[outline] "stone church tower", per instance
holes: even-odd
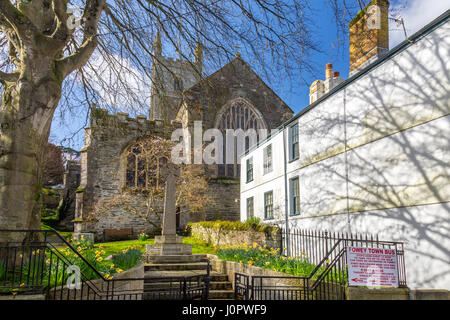
[[[154,50],[154,54],[152,67],[151,92],[151,104],[149,112],[150,120],[162,120],[165,122],[169,122],[175,118],[182,100],[182,92],[201,80],[203,56],[200,43],[198,43],[195,53],[195,61],[188,61],[169,58],[164,57],[162,53],[162,44],[159,31],[155,37]]]

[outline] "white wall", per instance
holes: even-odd
[[[350,223],[351,232],[379,233],[380,239],[406,241],[407,283],[412,288],[431,288],[450,289],[450,94],[450,58],[450,25],[448,21],[412,45],[349,84],[298,118],[299,127],[300,159],[287,164],[287,179],[296,176],[300,177],[300,216],[290,217],[290,223],[298,228],[321,229],[336,231],[347,231]],[[273,222],[284,223],[284,190],[283,134],[280,133],[242,158],[241,189],[241,219],[246,220],[246,198],[254,196],[255,216],[264,217],[264,192],[274,189],[274,200],[279,207]],[[274,146],[274,172],[263,176],[263,148],[271,142]],[[253,156],[254,170],[254,182],[246,183],[245,159]]]

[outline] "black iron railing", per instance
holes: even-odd
[[[65,239],[54,230],[0,230],[0,239],[11,238],[15,241],[0,240],[0,295],[20,294],[24,295],[43,294],[46,299],[55,300],[140,300],[150,298],[144,294],[144,278],[119,278],[107,279],[77,250]],[[177,287],[178,293],[170,289],[170,294],[164,294],[164,288],[160,288],[160,297],[166,296],[169,300],[179,295],[182,299],[207,299],[209,291],[210,268],[209,260],[206,260],[208,264],[206,274],[192,277],[174,277],[161,280],[174,284],[171,288]]]
[[[235,273],[234,288],[234,296],[235,300],[250,300],[250,292],[251,288],[249,280],[251,278],[247,275],[238,273]]]
[[[198,275],[182,277],[167,277],[163,278],[159,277],[149,278],[145,278],[145,286],[143,299],[146,300],[207,300],[209,292],[209,268],[208,273],[204,275]]]
[[[406,287],[406,273],[403,242],[379,240],[378,235],[364,234],[357,234],[340,232],[318,231],[295,229],[290,229],[288,234],[282,227],[281,231],[282,237],[281,236],[280,251],[284,255],[292,257],[305,258],[311,263],[317,266],[331,265],[331,263],[338,255],[340,260],[336,262],[336,268],[345,269],[346,261],[346,253],[340,252],[349,246],[359,246],[372,248],[395,249],[397,256],[397,264],[399,287]],[[289,249],[285,246],[289,240]]]
[[[235,283],[235,294],[242,299],[256,300],[345,300],[345,288],[348,283],[347,246],[357,246],[373,248],[395,249],[397,256],[397,267],[399,287],[407,287],[403,243],[394,241],[382,241],[375,237],[368,235],[359,235],[318,231],[293,230],[287,235],[283,229],[280,247],[284,255],[298,259],[306,260],[316,266],[309,276],[301,277],[255,276],[251,277],[241,274],[236,274]],[[283,250],[287,240],[290,244],[289,250]]]

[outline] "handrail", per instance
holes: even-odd
[[[62,260],[68,265],[73,265],[72,261],[71,261],[64,256],[54,245],[49,242],[47,242],[48,247],[49,246],[59,254],[58,258],[59,257]],[[95,288],[98,292],[95,292],[100,295],[101,290],[86,276],[80,270],[80,274],[84,279],[85,281],[83,282],[89,282],[89,284]],[[90,263],[83,258],[84,261],[87,262],[91,269],[97,271]],[[102,277],[99,279],[108,280]]]
[[[342,256],[346,251],[346,248],[342,248],[338,254],[333,260],[319,276],[312,286],[311,285],[311,290],[315,290],[328,274],[336,264]]]
[[[328,259],[328,258],[333,252],[336,248],[342,241],[342,239],[341,239],[337,241],[329,251],[327,254],[320,262],[315,268],[312,272],[308,277],[308,279],[312,279],[312,278],[314,275]]]
[[[72,245],[57,232],[54,230],[22,230],[0,229],[0,232],[18,232],[30,233],[31,235],[39,233],[44,234],[44,241],[35,241],[31,240],[30,243],[44,243],[49,250],[56,256],[67,266],[73,265],[73,262],[68,259],[64,254],[50,242],[48,240],[48,233],[55,234],[59,239],[65,245],[84,263],[104,282],[106,282],[109,280],[104,278],[102,274],[98,272],[99,271],[77,251]],[[94,295],[102,296],[102,290],[93,283],[80,269],[80,275],[86,285],[92,290]],[[21,244],[23,245],[23,241]]]
[[[41,233],[48,233],[50,232],[56,234],[59,239],[63,241],[63,243],[67,245],[72,251],[76,253],[76,255],[92,269],[98,276],[104,280],[106,280],[101,273],[100,273],[93,267],[91,263],[90,263],[65,239],[57,232],[54,230],[16,230],[4,229],[0,229],[0,232],[16,232]],[[45,241],[46,243],[50,243],[51,242]],[[57,250],[54,246],[53,247]]]
[[[348,245],[356,245],[365,243],[367,247],[371,244],[381,248],[387,247],[391,248],[395,247],[398,254],[397,259],[397,263],[401,263],[404,269],[404,251],[403,247],[404,243],[399,241],[386,241],[377,239],[349,238],[340,238],[331,236],[326,239],[337,240],[327,252],[309,275],[304,277],[286,276],[253,276],[238,274],[240,275],[250,277],[252,286],[247,284],[247,290],[253,291],[258,288],[269,288],[277,286],[264,286],[261,281],[264,279],[304,279],[303,288],[307,291],[312,294],[324,281],[327,282],[327,276],[334,270],[336,278],[330,279],[331,283],[345,285],[345,280],[348,276],[347,263],[342,261],[342,257],[346,254]],[[400,287],[406,286],[405,271],[399,267],[398,272]],[[238,280],[237,284],[241,287],[246,285],[246,284]],[[255,279],[260,281],[260,284],[255,283]],[[316,275],[315,281],[310,281]],[[337,289],[327,288],[332,291]],[[322,238],[319,234],[317,237]]]
[[[57,259],[55,264],[57,271],[53,274],[58,278],[61,274],[58,266],[63,267],[63,275],[67,267],[75,264],[62,252],[52,243],[47,240],[50,234],[55,235],[60,241],[64,248],[70,251],[94,273],[94,277],[99,276],[94,280],[100,280],[101,282],[96,284],[90,279],[80,270],[80,274],[82,281],[82,286],[85,285],[88,290],[88,300],[93,293],[94,299],[98,298],[107,300],[115,298],[115,283],[122,283],[128,281],[144,281],[144,278],[129,278],[107,279],[77,250],[64,238],[60,234],[54,230],[44,230],[0,229],[0,233],[25,233],[29,239],[22,241],[16,241],[6,242],[6,248],[15,248],[16,244],[24,250],[29,247],[32,247],[37,245],[42,246],[44,254],[50,254],[50,270],[52,267],[52,255]],[[190,294],[195,290],[201,290],[202,299],[207,299],[209,291],[210,275],[210,271],[211,267],[209,259],[202,259],[201,262],[207,262],[206,273],[189,276],[170,277],[171,281],[179,281],[183,286],[184,297],[187,298],[186,293]],[[61,284],[55,283],[53,287],[40,282],[39,287],[41,291],[46,287],[45,291],[49,293],[53,289],[56,295],[57,290],[62,295],[64,288],[64,274]],[[144,294],[145,292],[136,293],[136,290],[124,290],[130,296],[136,296]],[[44,239],[39,237],[35,240],[35,235],[43,234]],[[81,299],[83,299],[83,286],[81,289]],[[145,277],[145,279],[153,279],[153,277]],[[43,272],[38,277],[43,277]],[[61,290],[56,288],[61,286]],[[160,279],[162,277],[154,277]],[[69,297],[69,292],[66,296]]]

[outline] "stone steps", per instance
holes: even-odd
[[[152,263],[153,264],[170,264],[191,263],[197,263],[204,262],[207,258],[207,256],[203,254],[194,254],[192,255],[176,255],[154,256],[147,256],[148,260],[147,261]]]
[[[194,270],[206,270],[208,265],[209,264],[201,262],[191,263],[178,263],[172,262],[174,263],[154,264],[148,264],[144,266],[144,272],[159,271],[173,271]]]
[[[180,270],[166,271],[161,271],[157,270],[155,271],[147,272],[144,277],[144,282],[146,283],[151,281],[151,278],[153,282],[157,278],[161,278],[161,280],[165,278],[185,277],[202,275],[206,275],[206,270],[190,270],[184,271]],[[228,277],[229,276],[212,271],[210,273],[210,281],[228,281]]]
[[[172,283],[168,281],[159,281],[157,282],[148,282],[144,283],[144,290],[159,289],[159,288],[164,289],[166,289],[172,287],[177,287]],[[228,290],[232,289],[232,284],[228,281],[210,281],[210,290]]]
[[[170,262],[168,263],[155,263],[144,265],[144,299],[176,299],[177,289],[180,283],[172,278],[196,276],[206,275],[208,265],[206,262],[180,263],[174,258],[169,258]],[[216,300],[230,300],[234,299],[234,291],[227,275],[212,271],[211,270],[210,275],[209,299]],[[172,294],[165,292],[157,293],[158,289],[164,290],[172,287],[176,289]]]
[[[231,288],[230,290],[211,290],[210,289],[208,298],[212,300],[233,300],[234,298],[234,292]]]

